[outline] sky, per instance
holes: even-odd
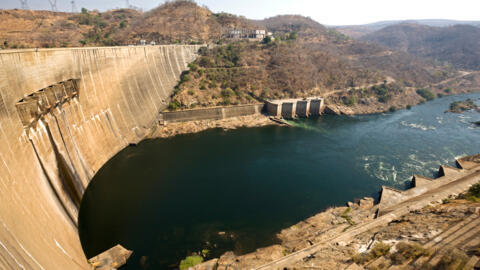
[[[430,19],[475,20],[480,21],[480,0],[196,0],[198,4],[205,5],[215,12],[226,12],[247,17],[253,19],[261,19],[277,15],[288,14],[298,14],[307,16],[325,25],[346,25],[363,24],[387,20]],[[115,8],[124,8],[127,0],[75,0],[77,10],[83,7],[102,11]],[[146,11],[155,7],[166,0],[128,0],[130,4],[141,8]],[[50,9],[49,0],[26,0],[31,9]],[[20,0],[0,0],[0,8],[4,9],[21,8]],[[57,8],[61,11],[71,11],[70,0],[57,0]]]

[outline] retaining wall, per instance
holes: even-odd
[[[159,119],[160,123],[177,122],[189,121],[204,120],[217,120],[234,117],[251,115],[258,114],[263,110],[264,104],[248,104],[246,105],[228,106],[224,107],[204,108],[190,110],[167,112],[163,112],[159,114]]]

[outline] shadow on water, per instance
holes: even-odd
[[[432,177],[440,165],[454,162],[455,157],[480,152],[478,129],[471,129],[471,121],[479,118],[479,114],[471,112],[462,115],[444,114],[450,102],[470,97],[479,98],[480,94],[447,97],[415,107],[410,111],[400,111],[390,114],[348,117],[326,116],[316,119],[293,120],[294,128],[273,126],[230,131],[210,130],[197,134],[183,135],[168,139],[147,140],[134,147],[127,147],[108,162],[96,175],[86,191],[82,201],[79,218],[79,233],[86,256],[91,257],[119,243],[135,252],[125,269],[176,269],[180,260],[193,253],[206,249],[210,250],[209,258],[218,256],[227,251],[243,254],[278,242],[275,236],[279,231],[331,206],[340,205],[364,196],[377,196],[382,184],[405,189],[414,173]]]

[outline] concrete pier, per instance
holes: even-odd
[[[266,113],[270,116],[279,117],[283,118],[288,119],[299,117],[303,117],[316,116],[322,114],[324,107],[324,99],[319,97],[309,97],[311,98],[295,99],[269,100],[265,102]]]

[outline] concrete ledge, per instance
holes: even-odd
[[[414,187],[418,187],[425,186],[431,184],[431,181],[434,181],[434,179],[422,176],[421,176],[414,174],[413,179],[412,177],[412,182]]]
[[[165,124],[169,122],[181,122],[203,120],[217,120],[234,117],[251,115],[258,114],[263,110],[264,104],[260,103],[255,104],[251,104],[232,106],[203,108],[187,110],[167,112],[163,112],[159,114],[158,118],[159,124]]]

